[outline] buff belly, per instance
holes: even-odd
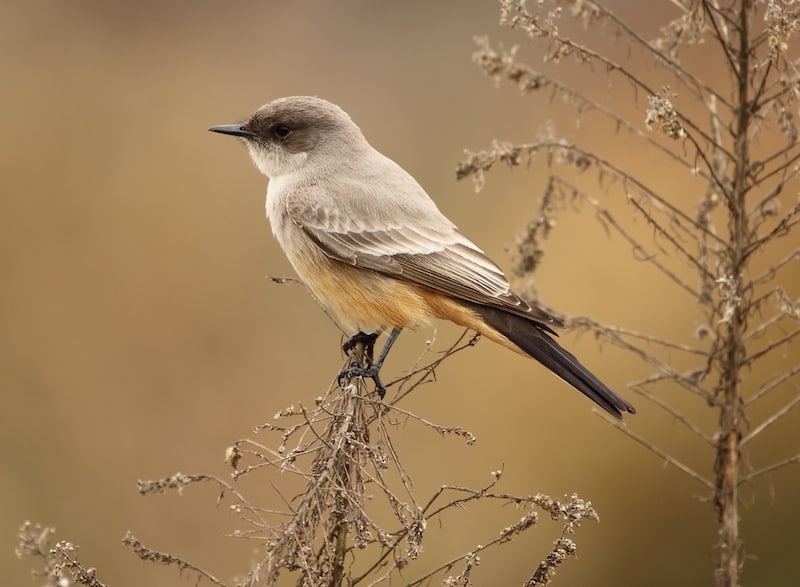
[[[425,324],[434,318],[425,292],[420,288],[370,270],[358,268],[325,256],[311,253],[292,260],[295,270],[314,296],[345,334],[351,335],[358,331],[373,332],[389,328],[411,328]]]
[[[490,339],[518,353],[525,354],[521,349],[501,333],[488,325],[475,313],[456,300],[423,287],[329,258],[317,250],[307,250],[304,255],[290,258],[295,269],[310,291],[344,333],[349,336],[358,332],[375,332],[392,328],[413,328],[427,324],[436,319],[448,320],[478,332]]]

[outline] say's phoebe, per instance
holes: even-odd
[[[265,208],[274,234],[300,278],[345,333],[376,333],[391,328],[392,334],[383,355],[402,328],[419,326],[435,319],[445,319],[468,328],[519,353],[532,357],[619,419],[623,411],[635,413],[634,407],[606,386],[552,338],[554,326],[564,326],[558,318],[515,295],[501,269],[445,217],[415,179],[394,162],[373,148],[347,114],[339,106],[315,97],[280,98],[261,107],[244,123],[213,127],[209,130],[242,138],[257,168],[269,178]]]

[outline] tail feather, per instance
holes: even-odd
[[[609,413],[617,418],[622,419],[622,412],[635,413],[635,408],[627,401],[615,393],[580,363],[577,358],[558,344],[547,332],[552,330],[545,325],[496,308],[469,303],[468,307],[481,317],[483,321],[505,337],[527,354],[542,364],[555,374],[592,400]]]

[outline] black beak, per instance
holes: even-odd
[[[241,124],[234,124],[230,125],[225,125],[210,127],[208,131],[245,138],[251,138],[255,137],[255,133],[254,133]]]

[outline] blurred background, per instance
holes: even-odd
[[[37,1],[0,4],[0,61],[5,82],[0,96],[1,242],[0,421],[0,565],[7,585],[32,585],[29,560],[14,559],[15,529],[26,519],[57,527],[57,537],[81,544],[80,557],[107,585],[177,585],[195,581],[170,569],[142,563],[119,542],[129,528],[147,545],[191,560],[225,580],[247,571],[260,552],[252,543],[224,536],[241,525],[224,507],[215,507],[216,491],[196,486],[181,495],[140,497],[135,480],[202,471],[227,477],[223,450],[290,403],[311,402],[326,389],[342,363],[339,332],[298,285],[275,285],[266,277],[292,274],[269,231],[263,208],[266,183],[236,141],[206,132],[211,125],[235,122],[276,96],[311,94],[330,99],[350,113],[373,145],[411,172],[452,219],[504,268],[512,266],[508,248],[535,212],[545,167],[493,171],[477,196],[470,181],[456,182],[453,171],[467,149],[480,150],[495,140],[532,141],[549,120],[560,134],[623,162],[653,186],[668,180],[677,200],[698,187],[688,178],[664,175],[663,162],[591,118],[576,125],[574,109],[536,94],[522,99],[514,88],[488,80],[471,61],[475,35],[488,34],[496,42],[521,44],[520,57],[537,67],[542,57],[521,35],[500,27],[496,2],[279,1]],[[441,484],[483,486],[494,469],[505,468],[501,491],[561,496],[575,492],[594,503],[602,522],[585,524],[576,536],[579,556],[560,569],[556,585],[711,585],[716,529],[707,491],[604,423],[588,401],[535,364],[484,341],[448,361],[403,407],[441,424],[464,426],[478,437],[474,447],[427,431],[398,428],[395,436],[423,496]],[[689,343],[700,316],[689,299],[642,263],[587,210],[562,214],[536,278],[542,301],[559,310]],[[744,488],[742,513],[746,584],[785,585],[800,582],[795,556],[800,471],[785,468]],[[441,541],[432,533],[418,571],[489,540],[521,515],[473,509],[447,518]],[[550,547],[557,527],[545,525],[487,557],[472,578],[479,584],[520,584]],[[623,393],[641,409],[627,425],[709,476],[713,454],[630,391]],[[651,372],[645,365],[592,337],[564,333],[561,341],[616,390]],[[643,126],[646,100],[570,64],[560,76],[614,104]],[[459,328],[440,327],[402,336],[386,367],[387,380],[412,363],[431,339],[441,351],[458,336]],[[755,469],[797,452],[800,422],[796,414],[764,436],[747,457]],[[609,2],[646,39],[675,15],[667,1],[640,11],[640,1]],[[668,387],[664,395],[713,430],[713,415],[698,401]],[[269,508],[282,504],[266,483],[249,497]],[[798,352],[786,351],[770,367],[775,374],[798,362]],[[625,57],[611,38],[590,30],[599,47]],[[624,200],[605,197],[599,188],[597,196],[611,211],[625,211]],[[798,278],[784,285],[795,298]],[[277,439],[260,434],[258,440],[276,446]]]

